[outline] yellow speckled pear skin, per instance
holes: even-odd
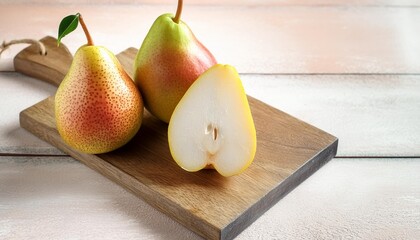
[[[141,96],[133,81],[124,70],[114,55],[104,47],[85,45],[78,49],[68,72],[58,89],[55,98],[55,116],[58,131],[65,142],[73,148],[85,153],[96,154],[108,152],[116,149],[127,143],[137,132],[141,125],[143,113],[143,104]]]
[[[222,176],[230,176],[241,173],[251,164],[255,156],[257,146],[256,131],[248,100],[237,71],[232,66],[217,64],[206,71],[194,82],[182,98],[172,114],[168,129],[168,139],[171,155],[180,167],[188,171],[194,172],[210,166],[217,170]]]
[[[214,57],[204,45],[198,41],[188,26],[183,22],[176,23],[173,19],[175,15],[169,14],[163,14],[156,19],[143,42],[136,57],[134,67],[134,80],[139,88],[144,99],[145,107],[155,116],[161,120],[168,123],[174,109],[184,94],[194,81],[205,71],[210,67],[217,63]]]

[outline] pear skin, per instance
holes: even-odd
[[[185,23],[180,20],[179,23],[174,22],[174,14],[164,14],[156,19],[143,42],[136,56],[134,67],[135,71],[134,80],[139,88],[144,101],[145,107],[155,116],[165,122],[168,123],[173,112],[176,106],[184,94],[194,81],[205,71],[216,63],[215,58],[203,44],[199,42],[190,29]]]
[[[55,113],[57,128],[63,140],[72,147],[82,152],[93,154],[108,152],[116,149],[127,143],[137,132],[141,126],[143,111],[143,104],[141,96],[134,83],[113,54],[104,47],[85,45],[78,49],[68,72],[58,89],[55,98]]]

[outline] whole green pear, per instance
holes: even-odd
[[[134,80],[140,91],[143,98],[145,107],[155,116],[164,122],[168,123],[175,108],[187,90],[198,77],[209,68],[217,63],[214,57],[204,45],[196,38],[191,30],[184,22],[179,19],[182,8],[182,0],[179,0],[176,16],[172,14],[163,14],[156,19],[144,40],[137,54],[134,65]]]

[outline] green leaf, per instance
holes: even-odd
[[[80,14],[78,13],[74,15],[70,15],[62,19],[59,26],[58,36],[57,45],[59,45],[61,41],[62,38],[70,33],[76,29],[78,25],[79,19]]]

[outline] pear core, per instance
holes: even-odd
[[[223,138],[219,136],[218,137],[219,133],[218,127],[211,123],[209,124],[208,124],[205,130],[205,135],[204,142],[203,144],[209,155],[215,155],[219,149],[221,144],[221,140]]]

